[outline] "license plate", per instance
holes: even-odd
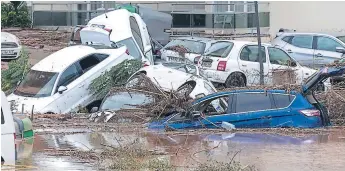
[[[1,55],[13,55],[14,54],[14,50],[2,50],[1,53]]]
[[[212,63],[210,62],[202,62],[202,66],[205,67],[211,67],[212,65]]]
[[[186,60],[184,58],[176,57],[168,57],[169,62],[170,61],[179,62],[183,62]]]

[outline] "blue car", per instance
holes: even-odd
[[[190,109],[182,113],[176,113],[158,121],[151,122],[148,128],[155,129],[169,128],[176,129],[215,128],[220,128],[223,121],[233,124],[237,128],[267,128],[288,127],[311,128],[326,126],[330,125],[330,121],[328,115],[328,110],[315,98],[314,93],[320,83],[324,82],[328,77],[341,75],[345,73],[345,66],[340,67],[327,67],[316,72],[306,80],[300,91],[294,91],[288,92],[284,90],[242,90],[216,93],[206,96],[195,101]]]

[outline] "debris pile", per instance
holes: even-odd
[[[33,48],[40,49],[44,48],[45,50],[52,51],[56,51],[66,47],[70,37],[70,32],[66,31],[45,30],[35,29],[23,29],[17,30],[19,29],[13,30],[6,29],[2,31],[11,33],[18,37],[20,40],[22,45]]]

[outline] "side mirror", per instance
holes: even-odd
[[[195,99],[199,99],[206,96],[205,95],[204,93],[199,93],[201,94],[197,94],[195,98]]]
[[[345,48],[341,47],[336,47],[336,52],[345,54]]]
[[[290,65],[293,67],[296,67],[297,65],[298,64],[294,61],[291,61]]]
[[[61,94],[68,89],[67,88],[66,86],[60,86],[58,89],[58,93]]]
[[[94,113],[98,111],[98,107],[92,107],[92,110],[91,108],[90,113]]]

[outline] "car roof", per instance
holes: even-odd
[[[274,93],[287,94],[291,94],[295,95],[297,93],[296,91],[292,91],[288,92],[285,90],[261,90],[257,89],[259,90],[236,90],[224,92],[220,92],[214,93],[210,95],[206,96],[195,101],[194,103],[197,103],[211,98],[219,96],[226,95],[233,93],[260,93],[265,92]]]
[[[235,44],[235,45],[242,46],[249,44],[250,45],[256,45],[259,43],[257,42],[250,41],[234,40],[216,40],[219,42],[231,42]],[[261,45],[266,46],[272,46],[271,44],[267,43],[261,43]]]
[[[32,67],[31,69],[34,70],[50,72],[61,72],[71,64],[81,59],[85,56],[89,54],[93,53],[97,51],[95,48],[84,45],[74,45],[76,46],[72,46],[64,48],[50,55],[43,59]]]
[[[191,37],[179,37],[175,39],[182,40],[182,39],[185,40],[189,40],[201,42],[206,42],[214,40],[213,39],[201,37],[195,37],[189,36]]]
[[[330,34],[318,33],[311,33],[305,32],[307,33],[299,32],[282,32],[282,35],[286,36],[289,35],[311,35],[326,36],[334,36]]]

